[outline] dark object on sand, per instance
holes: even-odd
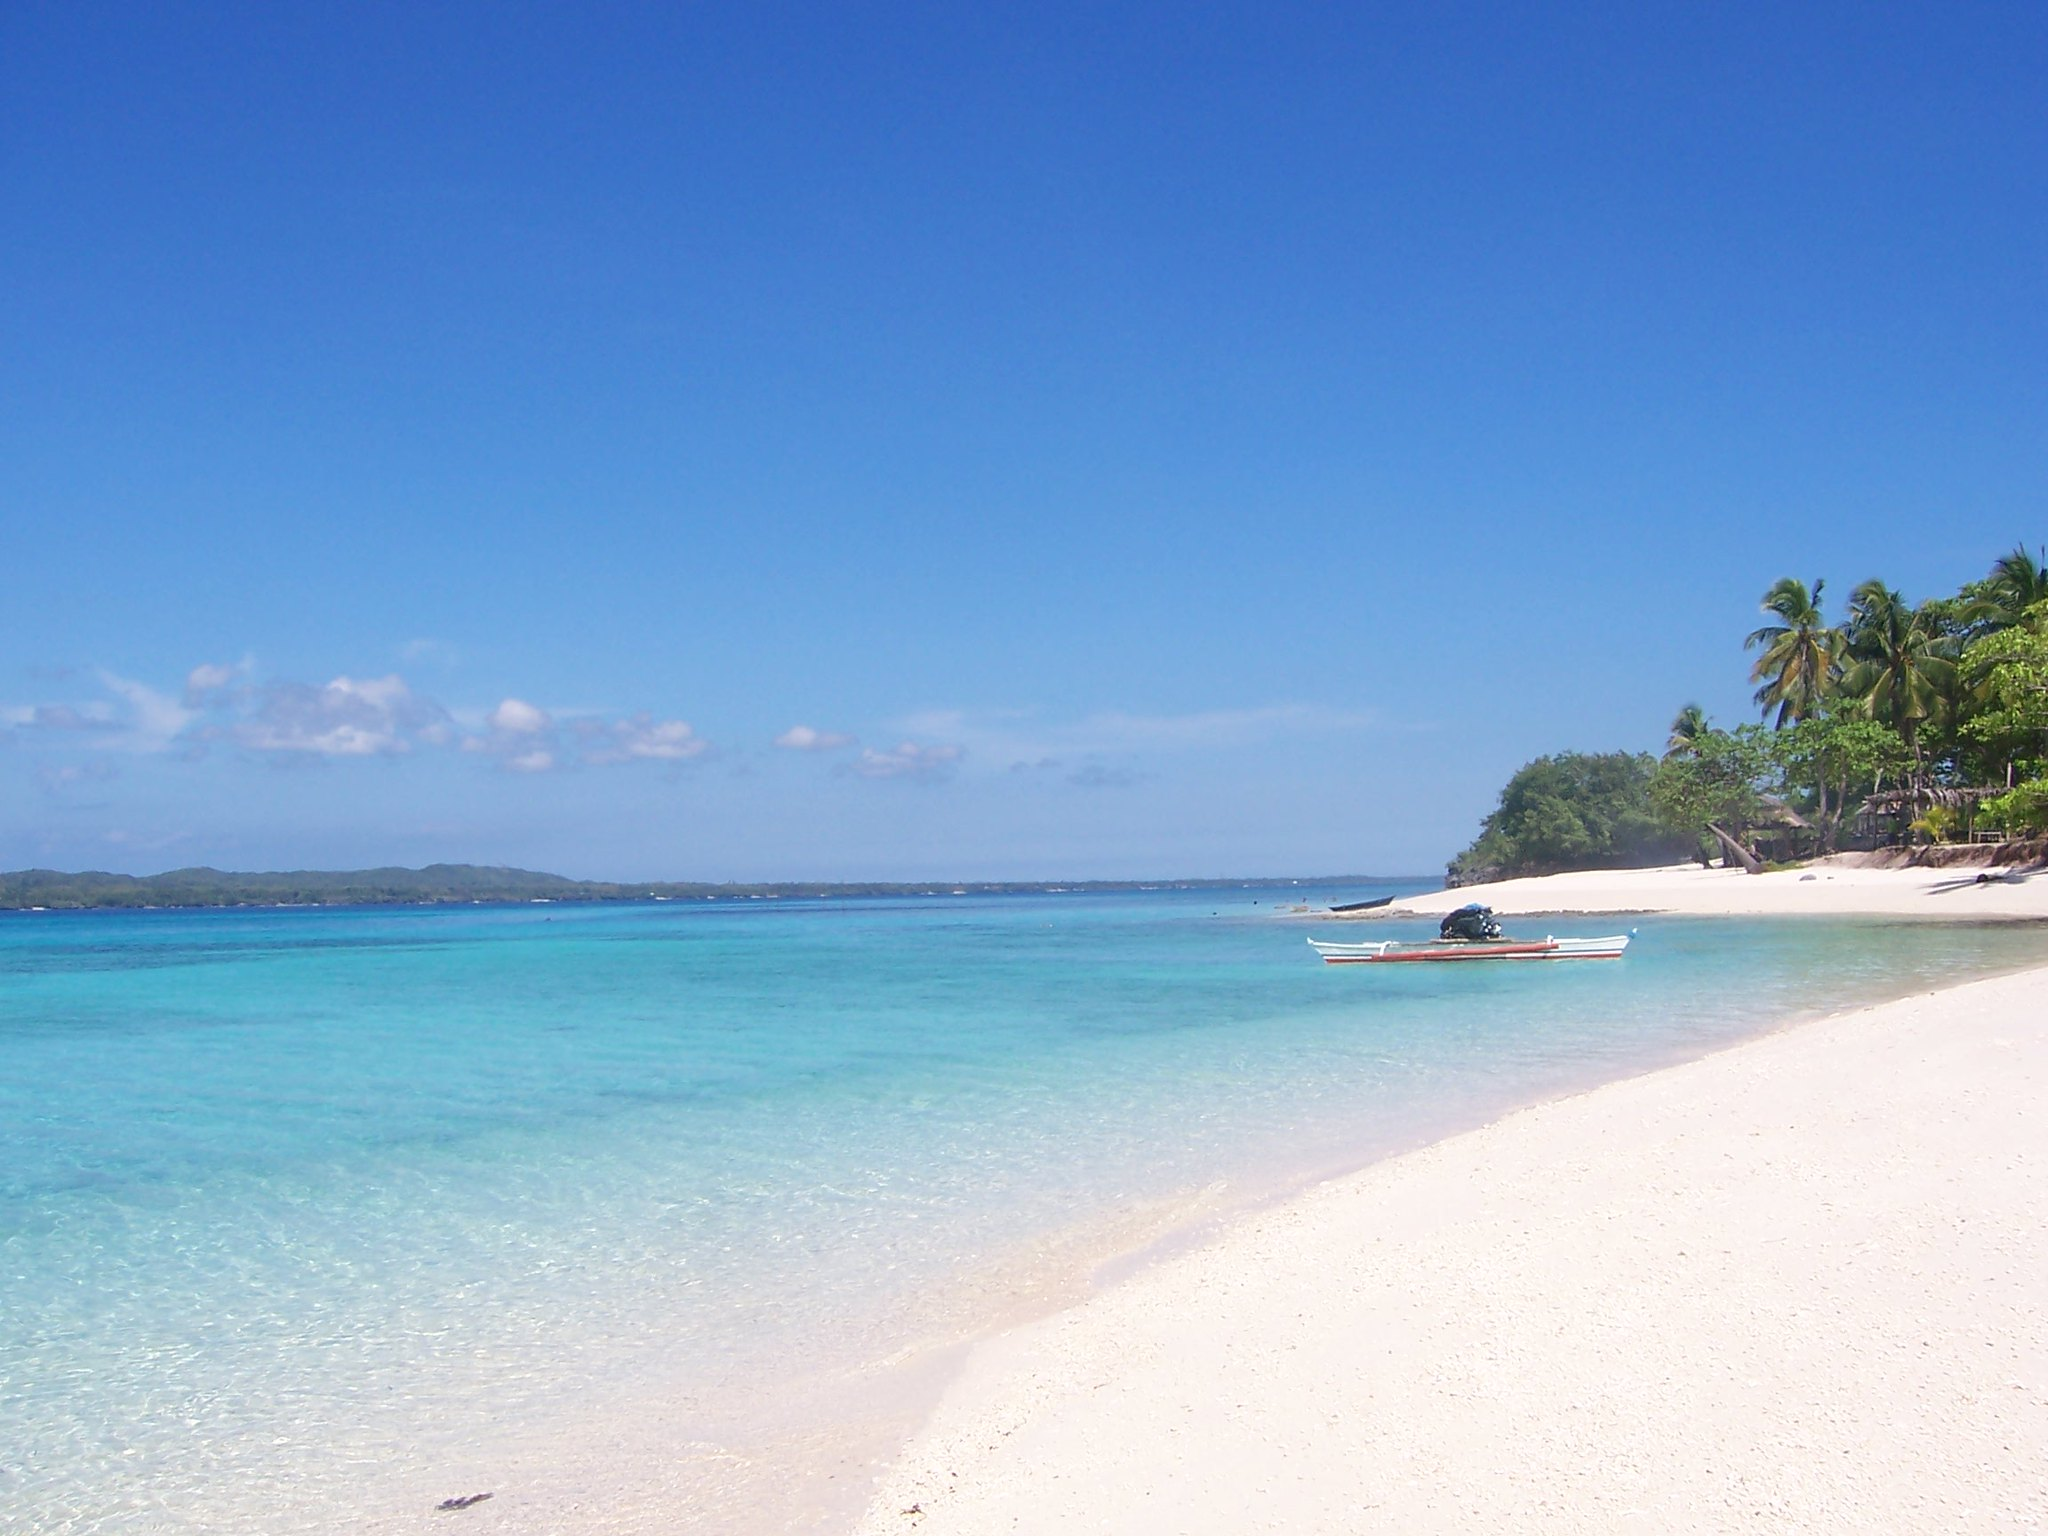
[[[442,1501],[436,1506],[437,1511],[450,1511],[464,1509],[492,1498],[492,1492],[482,1492],[465,1496],[448,1498]]]
[[[1395,898],[1390,895],[1370,900],[1334,905],[1329,909],[1333,912],[1349,912],[1373,909],[1388,906]]]
[[[1473,902],[1454,911],[1444,918],[1440,926],[1440,938],[1446,940],[1500,940],[1503,931],[1490,908]]]
[[[2007,868],[1984,870],[1974,875],[1966,874],[1936,883],[1928,888],[1930,894],[1946,894],[1961,890],[1995,884],[2024,884],[2030,877],[2030,872]]]

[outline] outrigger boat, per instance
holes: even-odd
[[[1438,941],[1378,941],[1358,943],[1322,941],[1311,938],[1306,942],[1329,964],[1519,960],[1620,958],[1634,933],[1590,938],[1545,938],[1537,941],[1505,938],[1490,909],[1473,904],[1444,918]]]
[[[1391,894],[1377,898],[1350,903],[1332,905],[1329,910],[1334,913],[1347,913],[1382,908],[1390,905],[1396,899]]]
[[[1633,936],[1625,934],[1594,938],[1547,938],[1540,940],[1464,940],[1406,943],[1399,941],[1348,943],[1308,940],[1309,944],[1330,964],[1407,961],[1457,961],[1598,958],[1620,958]]]

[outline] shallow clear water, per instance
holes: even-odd
[[[897,1346],[918,1299],[1040,1238],[1131,1204],[1219,1183],[1245,1197],[1487,1119],[1505,1108],[1706,1051],[1789,1018],[2048,959],[2040,927],[1648,919],[1625,961],[1558,966],[1334,968],[1317,964],[1302,938],[1336,930],[1273,920],[1288,891],[632,906],[21,915],[0,917],[0,1531],[331,1530],[341,1502],[409,1468],[541,1431],[565,1403],[617,1402],[686,1381],[694,1410],[713,1422],[721,1395],[821,1360],[879,1357]],[[1521,929],[1612,932],[1614,919],[1560,919]]]

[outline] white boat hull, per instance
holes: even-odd
[[[1632,933],[1591,938],[1545,938],[1541,940],[1446,940],[1417,942],[1389,941],[1350,943],[1307,940],[1327,964],[1414,962],[1450,963],[1489,960],[1539,960],[1620,958],[1633,938]]]

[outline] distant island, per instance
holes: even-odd
[[[713,883],[703,882],[595,882],[506,867],[435,863],[420,870],[392,867],[353,871],[227,872],[201,866],[142,877],[102,872],[73,873],[36,869],[0,874],[0,910],[44,910],[393,905],[546,902],[581,903],[676,900],[1040,894],[1079,892],[1228,890],[1290,885],[1323,888],[1383,883],[1388,877],[1346,876],[1160,880]]]

